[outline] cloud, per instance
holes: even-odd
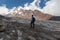
[[[60,8],[60,0],[51,0],[45,4],[47,5],[42,9],[44,13],[48,13],[56,16],[60,16],[60,10],[59,12]]]
[[[33,2],[29,4],[29,3],[24,4],[24,7],[20,6],[19,5],[20,9],[29,10],[33,10],[31,11],[36,10],[40,10],[41,12],[41,8],[39,6],[40,0],[34,0]]]
[[[11,10],[10,8],[8,13],[13,13],[14,10],[16,10],[16,7],[13,7]]]
[[[6,5],[2,5],[1,7],[0,5],[0,13],[1,15],[5,15],[8,14],[9,9],[5,7],[7,6]]]

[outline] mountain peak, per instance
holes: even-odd
[[[29,10],[19,9],[18,11],[18,8],[17,8],[14,10],[9,12],[6,16],[8,15],[10,17],[17,17],[27,19],[31,19],[31,15],[34,15],[37,21],[38,20],[42,20],[40,19],[46,20],[50,18],[52,16],[50,14],[46,14],[38,10],[33,10],[35,11]]]

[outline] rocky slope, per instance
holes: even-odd
[[[60,21],[60,16],[53,16],[48,20]]]
[[[4,27],[6,28],[1,32],[0,33],[0,40],[60,40],[60,21],[47,21],[49,20],[45,21],[41,20],[40,21],[36,21],[35,24],[35,28],[33,29],[34,28],[30,28],[30,20],[26,20],[20,19],[19,20],[13,19],[7,20],[9,19],[2,19],[1,21],[0,19],[0,24],[3,28]],[[0,26],[0,28],[1,28],[1,27]]]
[[[46,14],[38,10],[33,10],[35,11],[30,10],[26,10],[20,9],[18,11],[18,8],[14,10],[11,12],[10,10],[9,13],[5,16],[16,17],[27,19],[31,19],[31,15],[34,15],[35,16],[37,20],[42,20],[40,19],[47,20],[49,19],[53,16],[52,15],[48,14]]]

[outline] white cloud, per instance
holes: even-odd
[[[24,4],[24,7],[19,6],[23,9],[26,10],[33,10],[31,11],[36,10],[40,10],[41,12],[41,8],[39,6],[40,0],[34,0],[33,2],[28,5],[28,3]]]
[[[5,7],[7,6],[5,5],[1,6],[0,7],[0,14],[3,15],[8,14],[9,9]]]
[[[43,12],[51,14],[56,16],[60,16],[60,0],[51,0],[45,4],[47,5],[42,9],[43,11]]]
[[[10,9],[10,12],[13,12],[16,8],[17,7],[12,7],[14,8]]]

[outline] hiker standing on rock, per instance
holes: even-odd
[[[34,28],[35,24],[35,18],[32,14],[31,26],[31,28]]]

